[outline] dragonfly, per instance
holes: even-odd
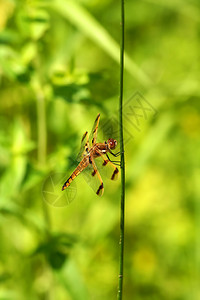
[[[67,189],[75,178],[82,172],[87,169],[89,178],[88,179],[89,183],[95,192],[98,196],[102,196],[104,192],[104,185],[100,173],[98,169],[106,169],[106,173],[110,175],[109,176],[111,180],[117,180],[119,175],[119,171],[116,165],[120,165],[120,161],[113,161],[110,159],[108,153],[116,157],[120,155],[120,152],[115,153],[111,152],[116,148],[117,144],[117,140],[110,138],[106,141],[102,143],[97,143],[97,135],[100,117],[99,113],[96,118],[89,138],[87,130],[83,135],[81,142],[80,150],[78,156],[79,163],[71,175],[63,185],[62,190]],[[98,160],[98,168],[96,162]]]

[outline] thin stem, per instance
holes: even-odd
[[[121,206],[120,215],[121,213],[120,220],[120,238],[119,245],[120,243],[119,265],[119,271],[118,292],[118,300],[121,300],[123,295],[123,280],[124,258],[124,225],[125,203],[125,167],[124,150],[123,129],[123,96],[124,74],[124,29],[125,25],[124,8],[124,0],[121,0],[121,37],[120,58],[120,80],[119,101],[119,115],[120,137],[120,141],[121,163]]]
[[[46,120],[45,101],[44,96],[42,92],[43,91],[36,91],[37,108],[38,126],[38,160],[39,164],[44,165],[46,162],[46,145],[47,141],[46,132]]]
[[[42,89],[37,79],[35,79],[33,84],[33,88],[35,93],[37,106],[37,117],[38,137],[38,162],[40,166],[44,168],[44,167],[46,163],[46,153],[47,143],[46,122],[46,112],[45,97]],[[43,203],[43,211],[47,229],[47,234],[51,227],[51,222],[47,205],[46,205],[43,200],[42,205]]]

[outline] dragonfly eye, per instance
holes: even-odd
[[[115,149],[115,148],[117,145],[117,141],[111,138],[110,139],[109,138],[107,142],[109,145],[110,150],[111,149]]]

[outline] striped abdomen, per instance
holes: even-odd
[[[85,157],[84,157],[74,171],[68,179],[64,184],[62,188],[62,190],[65,190],[78,175],[89,165],[89,157],[87,156]]]

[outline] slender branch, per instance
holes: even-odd
[[[125,201],[125,167],[124,150],[123,129],[123,97],[124,75],[124,29],[125,25],[124,8],[124,0],[121,0],[121,37],[120,58],[120,80],[119,101],[119,113],[120,135],[120,142],[121,164],[121,208],[120,215],[121,213],[120,220],[120,238],[119,245],[120,243],[119,265],[119,272],[118,293],[118,300],[121,300],[123,295],[123,279],[124,257],[124,223]]]

